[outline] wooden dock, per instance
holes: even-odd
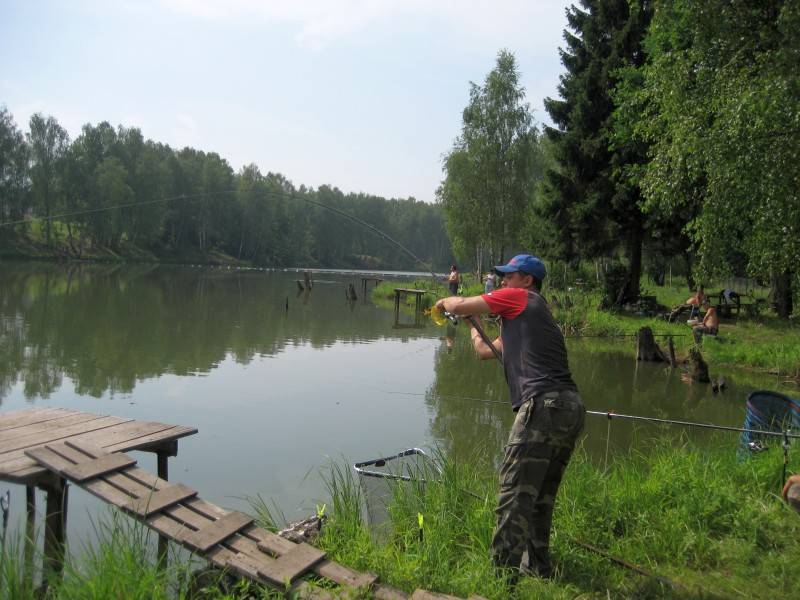
[[[410,594],[378,582],[375,574],[359,572],[328,559],[323,551],[308,544],[294,542],[255,525],[252,517],[239,512],[226,510],[200,498],[198,492],[184,485],[170,483],[167,478],[167,457],[177,455],[177,439],[197,432],[196,428],[108,416],[55,408],[42,408],[0,414],[0,480],[27,485],[26,576],[31,576],[32,541],[35,513],[35,486],[44,489],[47,495],[44,564],[44,583],[59,576],[63,567],[68,482],[81,487],[136,519],[159,534],[159,556],[166,557],[167,540],[176,542],[221,568],[300,598],[333,598],[332,594],[303,580],[309,574],[336,584],[356,595],[368,593],[381,600],[458,600],[453,597],[419,589]],[[153,451],[158,455],[158,476],[137,467],[136,460],[125,454],[125,450]]]
[[[122,453],[111,453],[85,443],[67,440],[28,450],[26,454],[59,477],[63,477],[130,515],[165,537],[204,557],[216,566],[270,587],[281,590],[292,597],[311,598],[333,598],[329,591],[308,584],[303,578],[308,572],[349,589],[360,597],[368,592],[385,600],[400,600],[410,598],[405,592],[377,583],[377,575],[358,572],[326,558],[325,552],[306,543],[296,543],[255,525],[252,517],[236,511],[227,511],[198,497],[198,492],[181,484],[173,484],[137,467],[135,460]],[[450,599],[454,597],[417,589],[411,597],[415,600]]]
[[[418,328],[422,327],[422,307],[421,302],[422,296],[429,292],[426,290],[422,290],[406,288],[394,288],[395,295],[394,302],[394,328]],[[410,295],[415,297],[415,320],[413,325],[409,324],[403,324],[399,323],[401,298],[405,297]]]
[[[168,480],[168,457],[177,455],[177,439],[197,433],[196,428],[87,413],[60,408],[25,409],[0,415],[0,480],[26,485],[26,534],[25,563],[31,568],[33,557],[33,537],[36,511],[35,488],[38,487],[46,492],[46,508],[44,546],[44,577],[59,576],[62,568],[67,515],[68,489],[64,478],[55,475],[25,453],[30,450],[50,444],[68,440],[78,443],[88,443],[110,452],[137,450],[156,452],[159,477]],[[166,540],[160,539],[159,552],[166,553]]]

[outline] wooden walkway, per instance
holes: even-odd
[[[110,453],[84,442],[66,440],[28,450],[26,455],[59,477],[63,477],[132,516],[160,534],[203,556],[215,565],[262,584],[305,598],[333,598],[331,592],[311,585],[302,578],[309,572],[360,594],[369,592],[377,599],[398,600],[410,598],[404,592],[378,583],[375,575],[356,571],[327,559],[323,551],[304,543],[298,544],[256,526],[250,516],[234,511],[227,511],[198,497],[197,492],[181,484],[173,484],[137,467],[135,460],[121,453]],[[410,597],[414,600],[448,599],[452,597],[417,589]]]
[[[197,433],[196,428],[87,413],[59,408],[44,408],[16,411],[0,414],[0,480],[29,485],[38,483],[52,477],[48,471],[25,454],[28,449],[66,439],[85,442],[99,446],[110,452],[137,450],[146,450],[170,456],[177,455],[177,439]]]

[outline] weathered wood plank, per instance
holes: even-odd
[[[377,581],[377,575],[367,572],[359,572],[328,559],[324,559],[314,566],[313,571],[318,575],[345,586],[355,588],[362,588],[367,589]],[[262,546],[277,554],[283,554],[289,551],[295,544],[292,542],[265,530],[254,527],[242,531],[242,533],[257,540]]]
[[[303,574],[325,557],[325,552],[307,544],[296,544],[293,549],[268,563],[263,563],[258,569],[258,574],[278,586],[293,582],[299,576]],[[262,546],[258,545],[259,550],[263,550]]]
[[[102,418],[102,415],[95,415],[88,413],[79,413],[71,414],[67,413],[56,418],[41,422],[23,425],[9,430],[2,431],[3,446],[10,441],[40,433],[49,432],[62,429],[68,426],[91,421]]]
[[[402,591],[384,584],[378,584],[373,589],[373,597],[377,600],[408,600],[409,595]]]
[[[112,472],[116,472],[136,464],[136,460],[124,454],[111,454],[99,458],[91,459],[77,464],[62,471],[62,474],[69,479],[78,483],[86,482],[86,480],[93,479]]]
[[[454,596],[432,592],[426,590],[418,589],[413,592],[409,600],[459,600],[459,598]]]
[[[170,429],[174,426],[162,423],[146,421],[129,421],[108,429],[94,432],[90,432],[84,435],[76,436],[75,443],[88,443],[111,451],[110,446],[122,445],[122,448],[115,448],[112,450],[130,450],[129,443],[143,436],[165,431]]]
[[[70,426],[52,431],[39,433],[21,437],[7,443],[4,441],[0,443],[0,454],[9,452],[20,449],[33,447],[58,441],[74,436],[114,426],[125,422],[132,421],[132,419],[123,419],[116,417],[106,416],[91,421]]]
[[[146,517],[152,514],[189,498],[197,495],[197,491],[181,484],[174,484],[146,496],[140,497],[128,503],[124,508],[141,516]]]
[[[42,408],[40,409],[26,409],[0,414],[0,431],[4,432],[15,428],[28,425],[47,421],[48,420],[58,418],[70,412],[64,409],[56,408]]]
[[[179,439],[191,435],[195,434],[199,431],[195,428],[184,426],[172,426],[168,429],[128,439],[124,441],[112,444],[106,444],[105,448],[110,451],[126,451],[144,448],[160,443]]]
[[[240,530],[253,522],[253,518],[242,513],[236,512],[231,512],[216,521],[197,531],[188,533],[181,539],[182,542],[199,551],[204,552],[213,546],[232,536]]]

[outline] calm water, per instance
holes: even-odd
[[[407,447],[440,445],[464,456],[478,448],[493,458],[500,454],[512,418],[501,370],[495,362],[475,360],[464,328],[395,327],[393,310],[363,302],[347,303],[344,287],[351,282],[361,294],[359,274],[318,273],[311,294],[297,294],[297,272],[240,271],[204,268],[0,263],[0,413],[27,407],[52,406],[198,427],[199,433],[179,441],[179,456],[170,460],[170,478],[196,488],[204,498],[227,507],[248,510],[247,497],[260,496],[275,503],[289,520],[308,516],[326,493],[318,472],[329,460],[354,462],[391,454]],[[744,396],[755,387],[775,388],[777,382],[725,373],[729,388],[721,395],[712,395],[708,386],[686,385],[670,368],[636,363],[628,354],[591,351],[581,343],[571,343],[570,358],[574,375],[589,409],[736,425],[742,425]],[[74,486],[70,492],[69,536],[74,541],[90,531],[90,518],[102,511],[101,504]],[[611,427],[611,449],[625,448],[648,438],[657,430],[615,420]],[[604,456],[607,437],[607,419],[588,418],[585,445],[593,455]],[[24,488],[0,482],[0,491],[12,489],[12,527],[22,520]],[[137,453],[141,465],[155,471],[155,457]],[[708,436],[695,430],[686,433],[699,444]],[[414,320],[403,315],[402,325]]]

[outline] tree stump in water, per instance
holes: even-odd
[[[664,353],[656,343],[654,337],[652,330],[648,327],[643,327],[636,333],[637,347],[637,360],[656,362],[669,362]]]
[[[708,367],[703,358],[698,348],[692,347],[689,352],[688,361],[688,373],[693,382],[707,383],[711,381],[708,373]]]
[[[677,362],[673,340],[672,335],[668,339],[668,346],[670,362],[671,367],[673,368],[677,367]]]
[[[313,286],[313,281],[311,273],[309,271],[305,271],[304,276],[305,288],[310,290]]]
[[[298,288],[298,292],[302,292],[306,290],[305,289],[302,283],[298,280],[296,280],[296,283]]]
[[[346,298],[350,301],[356,301],[358,298],[355,288],[354,284],[350,283],[346,289]]]

